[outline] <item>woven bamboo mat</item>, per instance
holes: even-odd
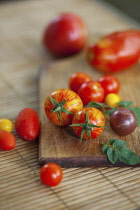
[[[44,52],[40,43],[41,34],[47,22],[56,14],[62,11],[73,11],[83,16],[89,28],[90,34],[97,34],[101,35],[116,30],[132,27],[137,24],[124,17],[120,16],[109,8],[96,1],[76,0],[56,0],[46,1],[41,0],[17,1],[0,4],[0,118],[9,118],[14,122],[15,117],[22,108],[29,107],[33,108],[38,111],[38,73],[40,66],[46,64],[52,60],[51,56]],[[52,188],[45,186],[40,182],[39,175],[39,171],[40,167],[38,161],[38,141],[32,142],[28,142],[21,140],[16,134],[14,130],[13,132],[17,139],[17,144],[14,150],[6,152],[0,150],[0,210],[6,210],[41,209],[58,210],[62,209],[99,210],[105,209],[110,210],[118,209],[125,210],[136,210],[140,209],[140,168],[74,168],[64,169],[64,177],[63,181],[59,186]],[[91,41],[95,38],[91,36]]]

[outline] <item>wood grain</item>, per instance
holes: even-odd
[[[100,143],[106,142],[112,138],[115,138],[127,141],[129,148],[135,152],[140,155],[140,129],[137,127],[133,133],[128,136],[124,137],[119,137],[110,129],[108,119],[106,119],[106,127],[103,132],[99,137],[92,141],[84,140],[80,143],[79,139],[74,135],[70,127],[59,127],[52,124],[47,118],[44,111],[44,101],[47,95],[48,94],[56,89],[63,88],[68,88],[68,82],[71,74],[78,71],[82,71],[87,73],[92,76],[93,80],[97,80],[102,74],[89,66],[85,60],[83,52],[81,55],[70,57],[72,58],[63,59],[52,63],[40,71],[39,96],[40,94],[40,107],[41,129],[39,140],[39,161],[41,165],[47,162],[55,162],[59,164],[64,167],[80,167],[103,166],[123,166],[129,166],[118,161],[115,165],[110,163],[105,155],[103,155],[101,151],[102,147]],[[140,71],[139,66],[134,66],[134,67],[126,71],[119,73],[115,75],[121,82],[121,89],[119,93],[123,100],[134,101],[134,106],[138,106],[140,103],[139,91],[140,89]],[[140,167],[140,164],[135,165]]]

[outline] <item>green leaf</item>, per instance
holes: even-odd
[[[107,149],[108,151],[109,147],[107,144],[105,144],[102,149],[103,154],[107,154]]]
[[[116,139],[111,139],[107,142],[107,144],[112,145],[113,145],[114,142],[118,140]]]
[[[120,101],[118,104],[122,107],[126,107],[127,108],[134,103],[131,101]]]
[[[133,165],[140,163],[140,160],[138,155],[130,150],[129,148],[122,148],[124,149],[120,152],[119,153],[119,160],[124,163],[126,164]]]
[[[93,101],[89,102],[86,106],[87,107],[91,107],[99,109],[100,108],[104,108],[102,109],[106,108],[110,108],[111,107],[106,105],[106,104]]]
[[[125,147],[127,146],[127,142],[126,142],[122,140],[118,140],[116,139],[113,143],[112,145],[114,149],[121,150]]]
[[[114,164],[118,159],[118,151],[111,148],[110,147],[107,151],[107,155],[110,162]]]

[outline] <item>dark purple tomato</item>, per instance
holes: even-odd
[[[110,120],[110,125],[113,131],[120,136],[125,136],[131,134],[135,129],[137,125],[137,120],[135,114],[130,110],[126,108],[118,108],[118,109],[114,111],[111,115]]]

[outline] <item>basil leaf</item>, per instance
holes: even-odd
[[[118,159],[118,155],[119,157],[118,152],[118,151],[111,148],[110,147],[107,151],[107,155],[110,162],[114,164]]]
[[[107,149],[108,151],[109,147],[107,144],[105,144],[102,149],[103,154],[107,154]]]
[[[114,142],[119,140],[115,139],[111,139],[107,142],[109,145],[113,145]]]
[[[114,148],[118,150],[122,150],[123,148],[127,146],[127,142],[126,142],[122,140],[118,140],[114,141],[114,143],[112,144],[113,148]]]
[[[133,165],[140,163],[140,160],[138,155],[130,150],[129,148],[125,148],[120,152],[119,153],[119,157],[118,157],[120,161],[126,164]]]
[[[120,101],[118,104],[122,107],[126,107],[127,108],[134,103],[131,101]]]

